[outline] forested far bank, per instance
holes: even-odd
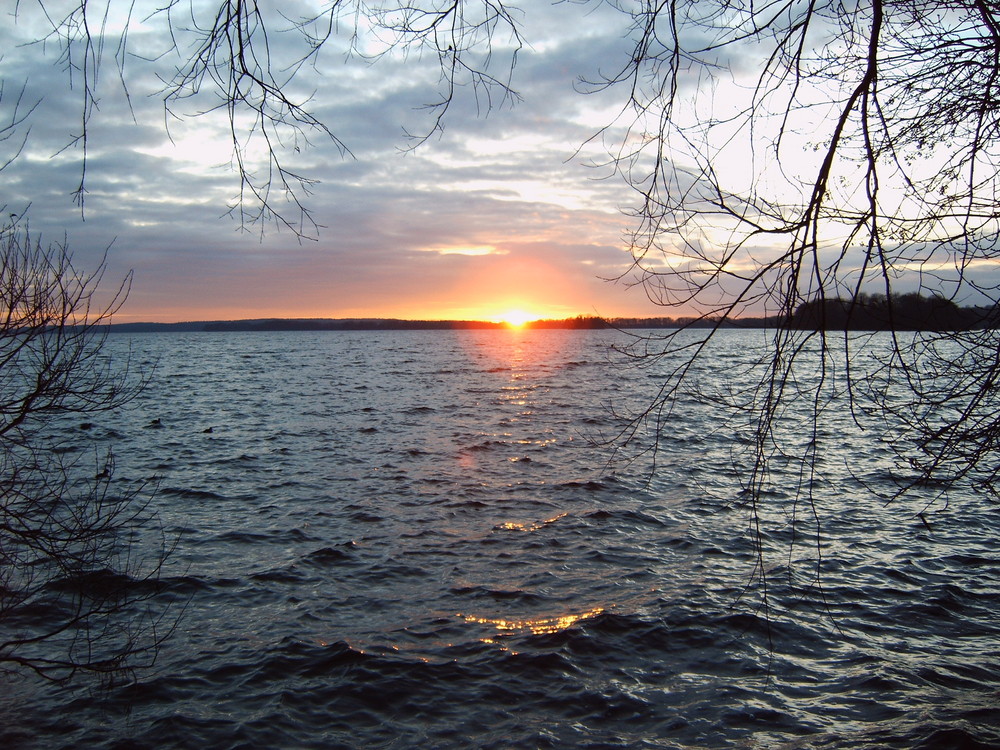
[[[926,296],[915,293],[887,295],[878,294],[861,294],[853,299],[817,299],[799,305],[792,316],[791,327],[808,330],[904,330],[951,331],[996,328],[1000,315],[996,306],[980,307],[961,307],[951,300],[940,296]]]
[[[910,293],[897,295],[862,294],[852,300],[838,298],[813,300],[800,304],[790,317],[778,316],[744,317],[733,319],[678,317],[619,317],[579,316],[562,319],[541,319],[528,322],[518,327],[528,329],[597,329],[770,328],[787,327],[802,330],[966,330],[998,327],[1000,312],[996,307],[962,307],[947,298]],[[202,321],[167,323],[146,322],[114,324],[109,327],[112,332],[243,332],[333,331],[506,329],[513,326],[503,322],[459,320],[412,320],[388,318],[345,319],[325,318],[267,318],[227,321]]]

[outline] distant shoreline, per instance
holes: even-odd
[[[239,332],[350,331],[555,329],[559,330],[642,329],[775,329],[876,331],[880,330],[951,331],[1000,327],[1000,310],[995,307],[960,307],[949,300],[938,297],[923,297],[917,293],[887,297],[876,295],[861,295],[857,300],[821,299],[803,303],[789,316],[747,317],[721,320],[713,317],[651,317],[647,318],[583,316],[561,319],[539,319],[517,326],[503,322],[464,320],[411,320],[392,318],[267,318],[219,321],[111,323],[107,328],[110,332],[135,333],[175,332]]]
[[[200,332],[272,332],[442,330],[542,330],[546,329],[565,330],[638,329],[695,327],[702,328],[716,327],[716,322],[708,319],[698,320],[687,318],[607,318],[579,316],[565,319],[540,319],[517,326],[502,322],[462,320],[425,320],[381,319],[273,318],[224,321],[199,321],[168,323],[143,322],[127,323],[112,323],[107,330],[117,333]],[[777,319],[754,318],[727,321],[721,325],[727,328],[764,328],[777,326]]]

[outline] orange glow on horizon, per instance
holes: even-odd
[[[137,282],[132,298],[116,316],[118,322],[167,322],[263,319],[380,319],[501,322],[515,330],[534,320],[560,320],[595,314],[605,317],[644,317],[659,314],[642,295],[634,295],[624,288],[614,289],[592,276],[593,269],[573,269],[529,255],[534,246],[503,248],[507,253],[438,255],[430,252],[428,258],[464,259],[451,271],[447,261],[425,262],[414,270],[410,281],[425,279],[425,283],[410,283],[404,288],[361,287],[320,269],[308,284],[289,270],[273,270],[269,275],[245,273],[224,286],[204,281],[184,284],[168,290],[154,289],[142,298],[143,286]]]
[[[173,323],[207,321],[226,321],[268,319],[395,319],[413,321],[474,321],[502,323],[514,329],[520,328],[528,323],[542,319],[569,319],[585,314],[572,309],[556,309],[540,312],[531,312],[522,308],[498,312],[497,306],[476,308],[464,307],[434,308],[399,308],[372,309],[365,308],[313,309],[304,310],[296,308],[281,309],[263,308],[205,308],[140,310],[126,309],[115,314],[112,323]]]

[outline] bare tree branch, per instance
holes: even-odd
[[[151,661],[169,629],[163,618],[136,606],[156,593],[158,576],[168,551],[164,542],[141,555],[136,536],[155,534],[155,519],[141,486],[125,487],[114,481],[114,455],[95,454],[93,463],[64,451],[59,428],[77,429],[65,421],[119,408],[133,398],[144,383],[130,372],[129,362],[111,360],[103,346],[109,319],[125,300],[129,281],[127,277],[106,302],[98,303],[95,296],[103,277],[103,263],[94,273],[77,272],[64,245],[43,246],[30,232],[24,219],[0,225],[0,478],[0,670],[29,670],[49,679],[65,680],[82,671],[116,679]]]
[[[631,265],[622,280],[639,285],[659,304],[695,312],[696,320],[714,322],[715,328],[699,329],[695,347],[690,332],[674,331],[634,349],[635,355],[671,362],[658,397],[619,437],[629,441],[645,423],[665,440],[671,404],[692,388],[690,365],[711,345],[718,325],[750,312],[783,321],[757,365],[756,388],[718,401],[744,420],[751,433],[743,482],[759,554],[774,462],[799,464],[797,498],[807,503],[815,530],[821,523],[814,501],[826,403],[846,403],[859,422],[865,414],[880,414],[883,435],[897,455],[895,498],[939,485],[938,501],[969,487],[996,494],[997,376],[996,308],[999,290],[971,270],[999,261],[1000,175],[999,11],[987,2],[872,1],[848,6],[836,0],[748,3],[671,0],[643,3],[633,13],[634,52],[627,66],[590,86],[623,90],[628,133],[610,156],[637,195]],[[907,332],[910,299],[951,301],[981,306],[981,320],[966,319],[943,333]],[[866,320],[878,299],[889,348],[848,332]],[[790,416],[792,405],[809,404],[807,425]],[[757,567],[766,605],[766,566],[761,556]],[[718,101],[714,92],[724,84],[733,101]]]

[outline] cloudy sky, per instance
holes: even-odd
[[[307,70],[289,91],[303,99],[349,150],[345,155],[332,140],[314,132],[310,145],[288,141],[281,155],[288,167],[318,182],[303,199],[319,228],[305,227],[305,239],[272,225],[241,227],[238,217],[226,213],[241,185],[232,167],[225,112],[191,116],[217,103],[207,81],[200,95],[177,102],[166,115],[160,91],[184,59],[171,49],[164,15],[144,20],[141,6],[132,14],[124,72],[128,97],[116,69],[115,56],[127,3],[114,2],[105,20],[102,4],[90,4],[93,33],[107,26],[95,108],[88,126],[85,211],[73,202],[73,192],[81,182],[82,146],[71,141],[81,130],[84,78],[78,69],[71,82],[58,38],[35,44],[74,3],[46,2],[49,20],[33,5],[21,3],[15,23],[0,23],[2,111],[5,124],[36,107],[3,145],[5,161],[26,136],[25,148],[0,176],[7,213],[18,213],[28,204],[31,229],[48,241],[67,239],[79,267],[94,267],[107,250],[110,279],[135,271],[131,295],[118,320],[166,321],[263,317],[372,317],[497,319],[515,308],[543,317],[677,314],[650,304],[641,290],[605,280],[628,270],[626,208],[633,199],[621,180],[597,164],[605,155],[601,139],[587,140],[617,115],[618,93],[581,95],[578,80],[616,68],[629,52],[626,18],[603,5],[534,3],[517,17],[526,44],[518,53],[513,85],[521,100],[511,104],[467,85],[458,89],[442,130],[413,151],[405,133],[426,133],[433,125],[433,112],[423,108],[441,95],[437,58],[417,50],[366,61],[362,55],[379,51],[378,41],[361,33],[359,54],[347,55],[351,25],[345,23],[319,59],[318,71]],[[212,1],[178,5],[173,21],[182,48],[196,38],[183,31],[210,19]],[[279,66],[303,49],[299,35],[278,32],[289,23],[274,16],[270,41]],[[511,45],[504,30],[494,36],[494,72],[503,75]],[[308,3],[279,3],[288,18],[308,13]]]

